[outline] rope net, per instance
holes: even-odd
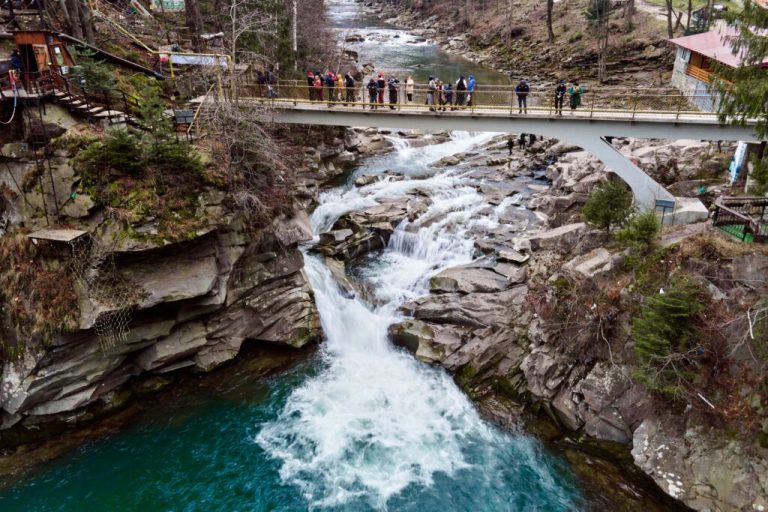
[[[108,350],[127,341],[134,303],[137,298],[136,292],[125,280],[116,269],[113,250],[87,236],[85,236],[71,242],[73,272],[91,305],[98,315],[93,326],[102,350]]]

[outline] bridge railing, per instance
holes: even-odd
[[[371,101],[370,91],[361,84],[357,84],[350,93],[345,87],[310,87],[305,81],[279,81],[271,87],[277,97],[269,98],[267,84],[245,83],[239,85],[238,95],[242,98],[260,98],[268,100],[277,106],[293,104],[344,105],[364,108],[379,107],[415,110],[427,110],[438,107],[447,111],[476,111],[508,109],[511,114],[519,113],[521,107],[513,87],[505,86],[480,86],[472,93],[457,91],[431,91],[422,84],[415,85],[410,100],[407,95],[405,85],[400,83],[392,102],[389,89],[375,90],[375,101]],[[627,89],[607,88],[603,89],[588,89],[580,95],[576,105],[572,105],[573,96],[567,93],[562,100],[562,113],[566,114],[573,109],[594,114],[631,113],[632,117],[651,114],[698,115],[715,118],[717,113],[703,111],[697,106],[704,99],[711,99],[709,94],[692,94],[666,89]],[[534,91],[526,94],[527,111],[557,115],[559,111],[554,91],[548,92]]]

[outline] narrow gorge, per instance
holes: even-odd
[[[506,511],[510,510],[759,511],[768,508],[768,466],[765,443],[734,433],[731,439],[720,435],[702,403],[666,405],[636,377],[631,336],[633,304],[679,267],[692,271],[711,311],[735,297],[747,304],[767,289],[751,278],[768,270],[768,250],[744,251],[698,224],[664,230],[659,251],[645,261],[584,220],[582,210],[593,190],[613,176],[598,159],[572,144],[539,137],[521,146],[517,134],[419,131],[301,126],[281,130],[294,174],[290,185],[291,212],[272,204],[276,217],[257,229],[232,212],[216,179],[207,180],[194,212],[207,222],[187,225],[186,240],[169,240],[158,215],[132,222],[130,236],[116,233],[115,210],[95,216],[86,198],[70,203],[68,222],[91,228],[112,246],[115,279],[132,290],[127,338],[105,348],[97,319],[114,305],[77,293],[79,314],[70,333],[54,336],[46,346],[2,363],[0,394],[0,509],[5,510],[157,510]],[[382,21],[373,2],[330,0],[325,2],[344,66],[356,73],[455,79],[473,72],[481,85],[509,85],[508,76],[441,49],[428,32],[399,28],[397,22],[420,23],[414,14]],[[681,196],[702,185],[701,169],[722,172],[730,146],[700,141],[614,139],[611,145],[657,179],[676,183]],[[62,191],[82,180],[71,164],[79,149],[74,142],[56,149],[55,167]],[[31,163],[20,145],[17,157],[0,176],[0,184],[22,177]],[[23,220],[27,208],[20,197],[4,214],[4,226]],[[68,131],[73,125],[53,107],[45,120]],[[57,192],[40,187],[38,201]]]

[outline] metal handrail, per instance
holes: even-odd
[[[483,104],[474,100],[472,106],[462,105],[428,105],[419,100],[409,103],[399,100],[394,103],[389,103],[386,95],[383,103],[356,100],[351,102],[338,99],[334,99],[329,102],[325,97],[321,100],[310,100],[305,97],[291,97],[269,98],[262,96],[240,96],[241,101],[253,101],[277,106],[286,105],[297,106],[301,105],[320,106],[325,105],[383,109],[389,107],[393,109],[427,110],[431,108],[445,108],[446,112],[454,111],[479,113],[491,111],[506,110],[512,115],[517,106],[512,107],[512,102],[493,104]],[[597,105],[594,100],[587,106],[583,105],[574,111],[579,112],[585,112],[591,114],[629,114],[633,120],[642,115],[672,115],[678,118],[682,115],[694,115],[704,118],[717,119],[718,113],[690,109],[639,108],[633,113],[631,109]],[[530,94],[527,110],[534,113],[543,112],[548,113],[552,109],[549,100],[538,104],[531,101]],[[569,111],[567,106],[562,110]]]

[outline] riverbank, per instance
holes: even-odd
[[[513,5],[497,4],[469,13],[470,7],[455,10],[447,5],[407,7],[379,1],[361,3],[368,15],[374,16],[387,25],[408,29],[414,36],[432,41],[448,52],[464,57],[480,66],[494,69],[514,80],[525,78],[534,86],[550,86],[561,79],[597,82],[597,43],[579,4],[568,2],[555,3],[553,18],[554,43],[548,42],[545,18],[545,4],[540,2],[524,2]],[[643,11],[636,12],[632,29],[627,31],[621,10],[615,10],[611,15],[606,85],[647,86],[663,87],[667,85],[674,53],[667,46],[664,25],[652,15]]]

